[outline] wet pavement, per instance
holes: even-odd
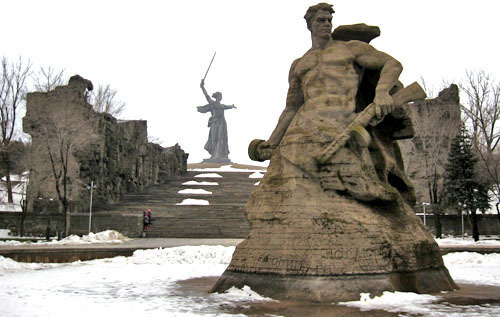
[[[29,254],[35,252],[49,254],[61,254],[65,252],[81,255],[86,254],[94,255],[100,252],[127,252],[131,255],[135,250],[144,249],[167,248],[190,245],[192,246],[211,245],[236,246],[243,239],[193,239],[139,238],[120,243],[86,244],[73,244],[69,245],[51,244],[0,245],[0,256],[10,252]],[[425,314],[397,312],[391,312],[383,310],[373,310],[363,311],[358,308],[342,306],[330,303],[317,303],[290,301],[272,301],[268,302],[250,302],[239,306],[221,304],[216,307],[211,307],[215,313],[242,314],[249,316],[377,316],[383,317],[388,316],[425,316]],[[496,286],[465,284],[459,284],[460,289],[452,292],[434,294],[441,298],[437,303],[429,305],[430,310],[437,313],[432,316],[447,316],[447,311],[455,313],[461,312],[461,316],[471,315],[478,316],[489,316],[481,314],[485,308],[496,312],[500,311],[500,287]],[[176,282],[175,296],[194,298],[208,298],[210,289],[215,283],[218,277],[211,276],[184,280]],[[500,246],[468,245],[448,245],[441,247],[443,253],[462,251],[493,253],[500,253]]]
[[[451,292],[432,294],[441,297],[439,301],[429,305],[430,312],[425,314],[406,312],[402,311],[394,312],[383,310],[372,309],[364,311],[358,308],[339,305],[332,303],[317,303],[281,300],[280,301],[250,302],[238,306],[230,305],[222,305],[216,308],[217,313],[238,314],[243,314],[247,316],[285,316],[289,317],[302,316],[320,317],[327,316],[344,316],[361,317],[368,316],[381,317],[404,316],[448,316],[448,312],[454,316],[490,316],[481,314],[481,311],[486,312],[490,310],[500,311],[500,287],[469,284],[457,284],[461,288]],[[178,281],[175,295],[180,296],[199,297],[206,297],[219,277],[204,277]],[[487,308],[487,310],[481,310],[481,306]]]

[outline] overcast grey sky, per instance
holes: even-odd
[[[20,55],[31,60],[35,64],[63,68],[68,76],[78,74],[98,84],[109,84],[118,91],[118,97],[128,104],[124,119],[147,119],[149,135],[160,139],[165,147],[177,143],[190,154],[189,162],[194,163],[210,156],[203,148],[208,135],[207,123],[209,115],[198,113],[196,107],[207,103],[198,85],[215,50],[217,54],[206,80],[208,93],[223,92],[223,103],[236,105],[238,109],[226,111],[232,162],[251,163],[246,154],[248,143],[255,138],[268,139],[285,104],[288,70],[293,60],[303,55],[310,48],[310,35],[303,16],[308,7],[320,1],[268,0],[117,1],[2,0],[0,55],[13,59]],[[500,69],[498,35],[500,28],[500,2],[495,0],[426,0],[414,1],[392,0],[332,0],[335,10],[333,25],[361,23],[380,26],[382,34],[370,44],[403,62],[404,70],[400,80],[406,85],[424,78],[428,86],[439,87],[444,79],[449,82],[463,78],[466,70],[484,70],[495,75]]]

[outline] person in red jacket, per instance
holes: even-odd
[[[152,214],[151,209],[146,209],[148,210],[143,213],[143,221],[144,231],[148,230],[150,226],[151,225],[153,220],[152,218]]]

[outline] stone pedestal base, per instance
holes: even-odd
[[[324,302],[358,300],[361,293],[380,294],[384,291],[405,291],[428,293],[451,290],[456,287],[443,263],[438,245],[400,192],[391,185],[364,177],[361,169],[348,159],[342,159],[338,164],[339,172],[331,171],[325,175],[313,174],[293,163],[281,156],[280,147],[274,152],[268,171],[248,200],[244,210],[250,227],[249,236],[236,247],[230,264],[213,290],[219,292],[224,291],[233,286],[241,287],[247,285],[260,294],[274,298]],[[368,195],[380,194],[382,198],[365,201],[353,197],[347,193],[362,193],[364,189]],[[355,189],[342,191],[332,190],[335,181]],[[289,150],[292,154],[309,153],[310,151]],[[346,150],[343,154],[354,160]],[[345,175],[357,175],[350,178]]]
[[[208,158],[210,159],[205,159],[204,158],[203,163],[223,163],[221,164],[228,163],[232,163],[230,159],[228,158]]]
[[[241,288],[246,285],[261,295],[275,299],[320,302],[330,302],[355,301],[360,299],[360,294],[369,291],[372,296],[379,296],[385,291],[400,291],[420,293],[437,293],[441,291],[450,291],[457,288],[445,267],[437,269],[428,269],[415,272],[388,273],[363,275],[358,274],[337,276],[313,276],[269,274],[259,274],[225,271],[213,288],[212,292],[223,292],[234,286]]]

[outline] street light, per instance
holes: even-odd
[[[465,229],[464,226],[464,210],[463,205],[460,201],[458,204],[458,205],[461,211],[461,217],[462,233],[462,240],[464,240]]]
[[[424,206],[429,205],[430,205],[430,203],[424,202],[422,202],[423,208],[423,214],[424,226],[426,226],[426,207]]]
[[[93,179],[90,186],[86,186],[88,187],[86,188],[90,190],[90,199],[89,216],[89,227],[88,231],[90,235],[91,229],[91,225],[92,209],[92,205],[93,191],[96,187],[93,182]]]

